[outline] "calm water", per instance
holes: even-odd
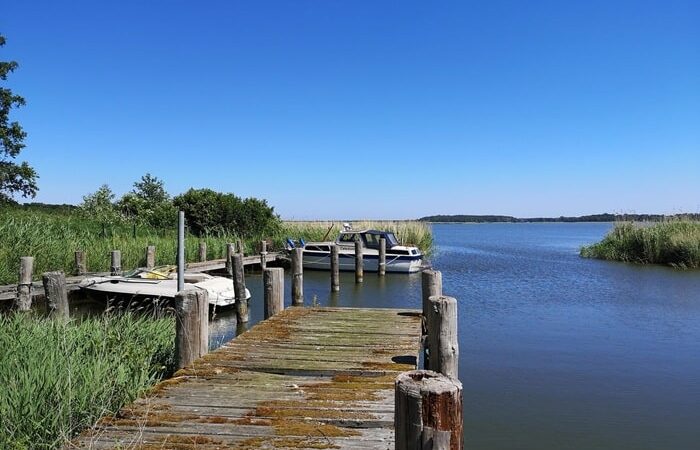
[[[459,299],[460,377],[464,385],[466,445],[471,449],[700,449],[700,273],[583,259],[578,256],[579,246],[599,240],[609,229],[611,224],[477,224],[473,225],[434,225],[437,248],[432,265],[443,273],[445,293]],[[420,307],[420,275],[388,275],[384,280],[367,273],[362,287],[355,286],[352,274],[343,274],[340,295],[330,296],[328,272],[305,272],[305,292],[308,304],[315,295],[319,304],[370,307]],[[213,346],[235,335],[235,319],[230,311],[218,315],[212,338]],[[260,276],[250,275],[247,280],[252,293],[252,319],[257,322],[262,316],[262,289]]]

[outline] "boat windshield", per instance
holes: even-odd
[[[391,232],[387,232],[384,237],[385,237],[387,244],[389,248],[400,245],[395,235]]]

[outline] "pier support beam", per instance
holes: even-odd
[[[424,357],[424,368],[431,369],[429,359],[428,349],[429,349],[428,339],[427,318],[429,313],[430,305],[429,298],[432,296],[438,296],[442,295],[442,275],[440,271],[428,269],[421,272],[422,290],[423,330],[422,335]]]
[[[113,250],[111,253],[110,274],[114,276],[122,274],[121,257],[121,252],[118,250]]]
[[[74,273],[77,275],[83,275],[87,273],[86,254],[84,251],[74,251]]]
[[[153,245],[149,245],[146,249],[146,268],[149,269],[153,269],[155,266],[155,257],[156,247]]]
[[[284,308],[284,268],[270,268],[264,270],[263,278],[264,288],[264,318],[267,319],[282,311]]]
[[[395,386],[395,450],[463,450],[462,393],[462,384],[458,381],[432,371],[418,370],[399,374]]]
[[[304,301],[303,288],[303,248],[294,248],[291,253],[292,279],[292,306],[303,306]]]
[[[363,283],[363,247],[361,241],[357,240],[355,243],[355,279],[356,283]]]
[[[201,289],[191,289],[178,292],[175,297],[176,319],[176,355],[175,353],[177,370],[189,365],[195,360],[208,352],[208,296],[206,291]]]
[[[66,320],[69,318],[69,308],[65,274],[61,271],[57,271],[53,272],[47,272],[42,275],[42,279],[48,307],[49,313],[54,316]]]
[[[386,272],[386,239],[382,236],[379,241],[378,267],[378,276],[384,276]]]
[[[234,288],[236,301],[235,305],[236,309],[237,321],[239,323],[247,323],[249,320],[248,301],[246,298],[246,291],[243,258],[243,254],[237,253],[232,256],[232,264]]]
[[[432,296],[428,299],[430,304],[426,322],[428,334],[427,341],[429,356],[429,369],[458,380],[458,360],[459,353],[457,333],[457,301],[454,297],[442,296]]]
[[[234,244],[232,243],[227,243],[226,246],[225,259],[226,259],[225,263],[225,267],[227,272],[229,276],[232,276],[233,274],[231,262],[232,262],[232,258],[235,252],[234,249]]]
[[[31,309],[32,299],[32,284],[34,261],[34,257],[28,256],[20,257],[20,263],[17,288],[17,295],[14,306],[17,311],[28,311]]]
[[[331,255],[330,267],[331,275],[331,292],[337,292],[340,290],[339,255],[339,247],[335,244],[331,244],[330,247],[331,251],[330,255]]]

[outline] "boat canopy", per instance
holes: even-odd
[[[380,237],[385,237],[387,248],[391,248],[399,245],[398,240],[393,232],[389,232],[377,230],[365,230],[363,231],[342,231],[338,239],[338,243],[351,243],[361,238],[366,248],[379,248]]]

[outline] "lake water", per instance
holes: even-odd
[[[459,307],[460,378],[464,385],[465,442],[468,449],[700,449],[700,272],[583,259],[578,256],[579,246],[600,240],[612,224],[577,223],[573,224],[500,224],[434,225],[436,247],[432,265],[443,273],[445,294],[458,298]],[[367,307],[420,307],[420,275],[388,274],[384,279],[367,272],[363,285],[355,285],[352,273],[342,273],[340,294],[330,295],[328,272],[306,271],[304,280],[307,305],[315,298],[320,305]],[[212,347],[236,334],[233,312],[221,312],[212,326]],[[260,275],[249,275],[246,280],[252,293],[251,310],[252,324],[262,318],[262,284]],[[285,282],[289,300],[290,278]]]

